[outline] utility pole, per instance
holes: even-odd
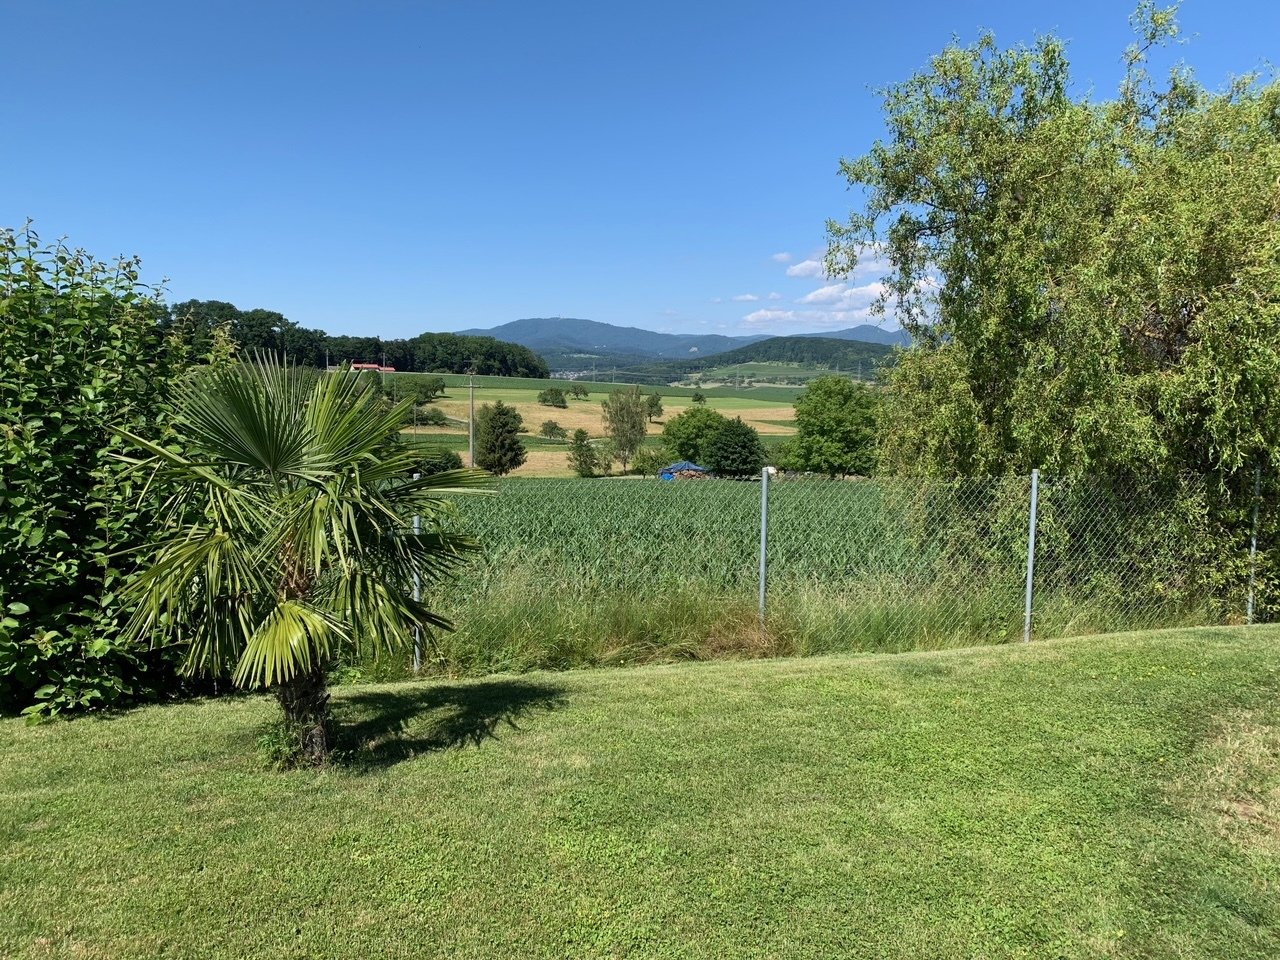
[[[475,468],[475,435],[474,431],[475,413],[474,366],[469,373],[469,415],[468,426],[469,436],[469,467]]]

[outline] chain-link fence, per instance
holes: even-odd
[[[763,481],[617,479],[504,481],[495,497],[460,499],[458,520],[484,545],[483,557],[433,599],[458,629],[435,637],[427,656],[451,671],[552,668],[690,657],[937,648],[1114,630],[1244,621],[1249,600],[1260,618],[1277,607],[1266,542],[1251,556],[1235,548],[1224,557],[1221,536],[1208,527],[1204,483],[1185,480],[1159,487],[1102,479],[1013,476],[996,478],[835,480],[779,477]]]

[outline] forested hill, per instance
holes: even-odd
[[[771,338],[711,356],[633,367],[628,372],[662,375],[669,375],[673,378],[719,367],[745,363],[790,363],[813,367],[847,370],[863,365],[868,375],[876,367],[893,363],[894,348],[888,345],[840,339],[805,336],[787,336]]]
[[[241,310],[227,302],[190,300],[173,306],[161,322],[188,340],[196,356],[208,351],[214,327],[227,324],[240,349],[282,351],[301,365],[317,367],[344,362],[384,362],[400,371],[462,373],[474,370],[476,374],[536,378],[550,377],[547,363],[530,348],[489,337],[442,333],[424,333],[409,339],[385,339],[377,337],[332,336],[320,330],[302,327],[275,311],[261,309]]]
[[[759,335],[733,337],[715,334],[672,334],[632,327],[624,327],[585,319],[557,318],[528,318],[514,321],[489,329],[471,329],[463,333],[492,335],[536,350],[556,370],[579,370],[590,368],[593,364],[618,366],[683,359],[692,356],[718,354],[763,338]]]

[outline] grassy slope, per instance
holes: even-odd
[[[32,727],[0,722],[0,947],[5,957],[1150,957],[1272,957],[1280,953],[1280,733],[1280,628],[1174,631],[945,653],[680,666],[342,689],[337,708],[364,746],[342,772],[267,774],[254,767],[253,729],[273,715],[266,698],[151,708],[113,719]]]

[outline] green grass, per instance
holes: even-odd
[[[256,732],[274,716],[274,703],[262,697],[148,708],[124,715],[31,727],[0,721],[0,956],[19,958],[631,957],[636,958],[1157,957],[1270,958],[1280,954],[1280,628],[1168,631],[941,653],[675,666],[339,689],[335,701],[351,753],[345,767],[327,772],[263,773],[253,757]]]
[[[850,370],[838,371],[830,366],[809,363],[756,361],[732,364],[705,369],[699,372],[701,377],[711,382],[733,378],[745,378],[757,381],[808,381],[822,376],[839,375],[846,376],[856,375],[857,366]],[[874,382],[876,369],[869,361],[865,366],[865,381]]]
[[[475,380],[478,399],[483,391],[486,399],[518,400],[531,391],[535,394],[550,387],[557,387],[568,390],[572,382],[567,380],[484,376],[476,376]],[[771,402],[790,403],[802,392],[803,387],[762,385],[754,387],[704,387],[702,391],[709,400],[737,399],[747,401],[740,406],[745,408]],[[603,381],[578,381],[590,391],[589,401],[599,401],[614,389],[628,384]],[[696,388],[665,385],[653,385],[642,384],[641,389],[647,393],[656,390],[665,397],[691,398]],[[458,374],[439,374],[445,381],[452,397],[466,396],[467,376]],[[504,395],[504,391],[514,391],[522,396]],[[731,409],[717,405],[721,409]]]

